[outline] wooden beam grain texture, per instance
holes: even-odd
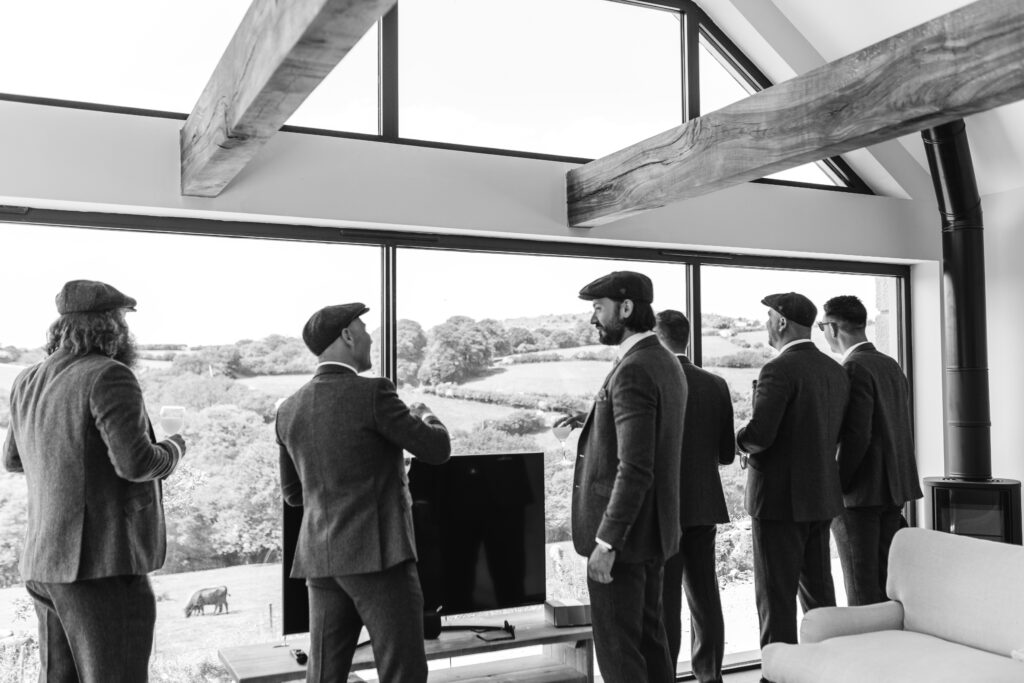
[[[181,190],[184,195],[216,197],[257,153],[316,87],[379,19],[395,4],[395,0],[254,0],[240,24],[181,132]]]
[[[570,171],[567,176],[569,226],[591,227],[928,128],[1024,98],[1024,6],[1020,0],[981,0],[646,140]]]

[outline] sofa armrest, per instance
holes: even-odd
[[[801,624],[800,643],[812,643],[835,637],[884,630],[903,630],[904,614],[902,604],[893,600],[872,605],[849,607],[826,607],[811,610],[805,615]]]

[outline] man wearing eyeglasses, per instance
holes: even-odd
[[[817,348],[810,339],[817,309],[806,296],[791,292],[769,295],[760,302],[769,308],[767,327],[770,345],[780,353],[760,370],[751,419],[737,434],[738,447],[749,455],[746,506],[751,518],[756,596],[762,647],[772,642],[797,643],[796,597],[805,612],[816,607],[836,605],[829,550],[829,528],[832,519],[841,512],[842,504],[835,454],[850,387],[842,367]]]
[[[843,365],[851,384],[850,398],[841,434],[837,459],[845,509],[833,520],[832,529],[837,541],[848,601],[851,606],[884,602],[889,548],[893,537],[902,524],[901,507],[908,501],[922,497],[916,463],[910,411],[909,384],[898,363],[876,349],[866,338],[867,310],[856,296],[837,296],[824,304],[824,319],[819,324],[832,351],[843,356]]]

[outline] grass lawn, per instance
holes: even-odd
[[[237,382],[253,389],[258,390],[275,397],[285,397],[289,396],[310,379],[311,374],[286,374],[284,375],[262,375],[237,379]]]
[[[566,394],[589,396],[597,391],[611,367],[611,363],[607,361],[592,361],[570,360],[569,361],[534,363],[500,366],[487,376],[466,382],[462,386],[470,389],[516,393]]]

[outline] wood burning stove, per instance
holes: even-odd
[[[1022,545],[1021,511],[1021,481],[1006,479],[994,479],[974,481],[947,477],[929,477],[924,479],[925,507],[926,524],[929,528],[955,534]]]

